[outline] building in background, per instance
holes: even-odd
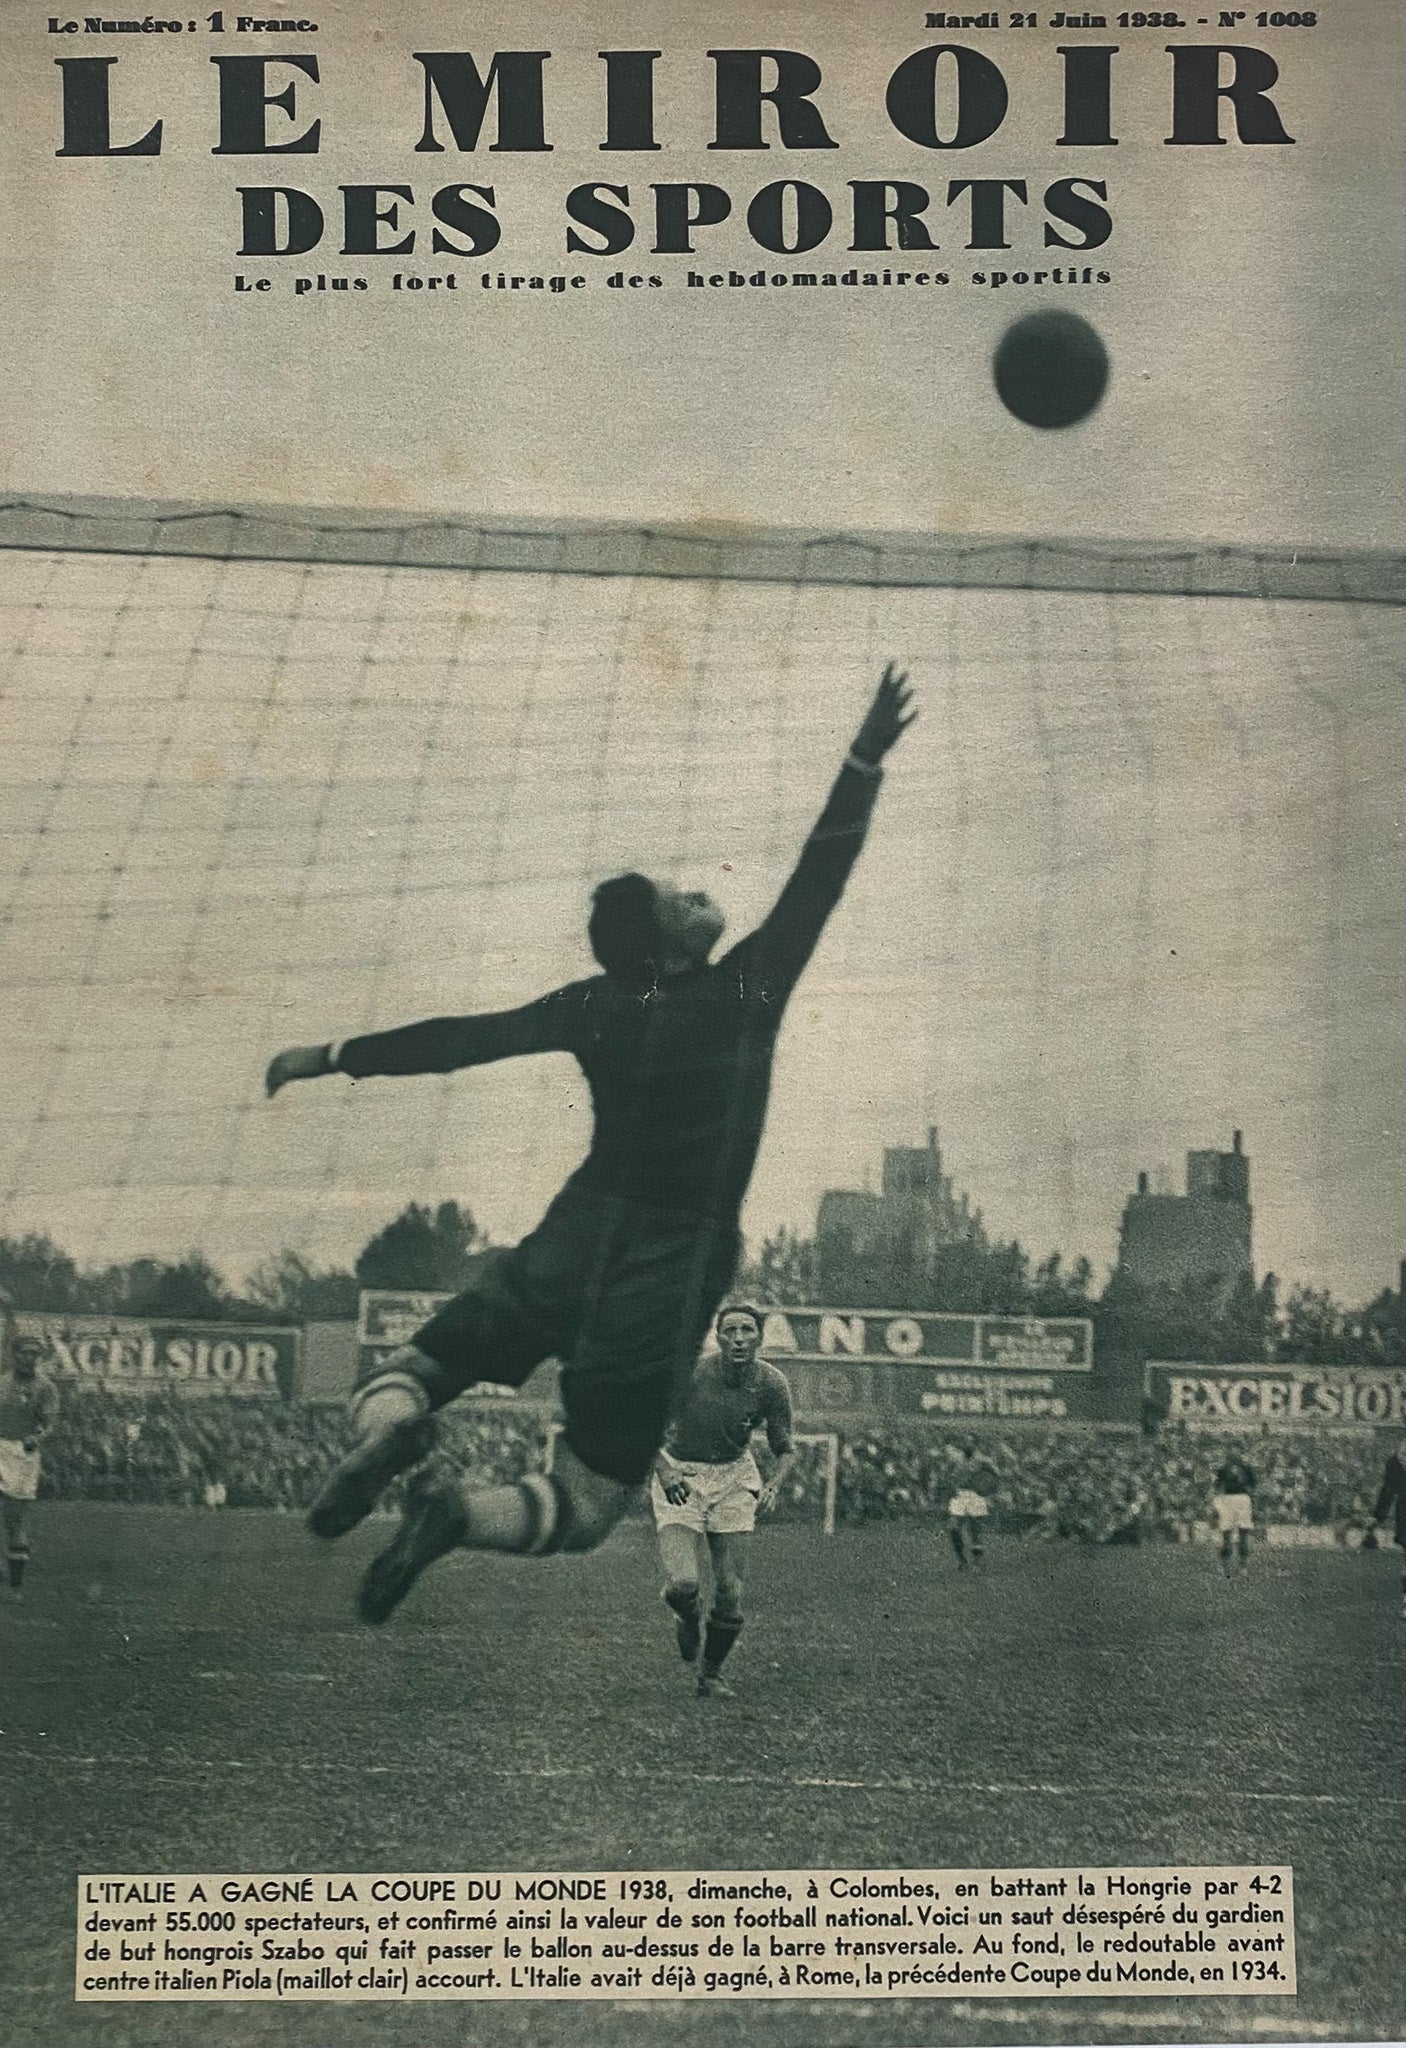
[[[1177,1285],[1188,1279],[1217,1278],[1231,1283],[1253,1275],[1252,1212],[1250,1197],[1250,1163],[1240,1130],[1234,1131],[1231,1151],[1188,1151],[1185,1195],[1151,1191],[1147,1172],[1139,1173],[1136,1192],[1128,1198],[1121,1222],[1118,1267],[1122,1276],[1144,1286]]]
[[[848,1292],[845,1276],[862,1272],[869,1280],[868,1291],[891,1292],[895,1302],[910,1300],[933,1279],[941,1252],[955,1245],[983,1246],[987,1243],[980,1210],[973,1207],[966,1193],[955,1192],[951,1175],[944,1172],[936,1127],[929,1128],[926,1146],[885,1148],[880,1191],[828,1190],[822,1196],[818,1213],[816,1241],[822,1288],[828,1284],[836,1299]]]

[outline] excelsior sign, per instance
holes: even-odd
[[[1149,1398],[1171,1423],[1206,1426],[1313,1428],[1401,1428],[1406,1422],[1406,1373],[1401,1370],[1258,1363],[1220,1366],[1148,1361],[1144,1380]]]
[[[290,1397],[295,1393],[301,1331],[291,1328],[270,1328],[223,1323],[19,1314],[14,1319],[18,1331],[40,1338],[47,1350],[42,1369],[60,1385],[112,1392],[179,1392],[192,1395]]]

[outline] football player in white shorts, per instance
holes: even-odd
[[[954,1490],[947,1503],[949,1536],[959,1569],[965,1569],[969,1560],[978,1566],[984,1559],[984,1542],[989,1514],[989,1503],[983,1488],[988,1484],[991,1471],[988,1461],[978,1456],[974,1446],[968,1443],[960,1449]]]
[[[1215,1491],[1212,1500],[1212,1511],[1219,1536],[1222,1569],[1228,1577],[1247,1566],[1250,1539],[1254,1525],[1253,1496],[1257,1481],[1255,1472],[1238,1452],[1231,1451],[1214,1474]]]
[[[44,1348],[39,1339],[19,1335],[12,1340],[9,1360],[0,1361],[0,1515],[5,1535],[8,1588],[20,1596],[30,1554],[29,1515],[38,1491],[40,1472],[40,1444],[54,1423],[58,1398],[53,1385],[39,1377],[38,1368]]]
[[[697,1362],[688,1393],[654,1465],[651,1498],[665,1579],[663,1598],[674,1614],[680,1655],[692,1665],[703,1651],[697,1686],[700,1697],[729,1692],[720,1671],[742,1628],[743,1559],[758,1511],[772,1508],[793,1458],[791,1390],[783,1373],[758,1356],[763,1332],[761,1312],[746,1304],[724,1305],[716,1321],[718,1352]],[[777,1464],[765,1486],[750,1446],[753,1433],[763,1428]],[[704,1627],[700,1581],[705,1546],[712,1572],[712,1605]]]

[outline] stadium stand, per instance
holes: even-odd
[[[977,1440],[995,1475],[989,1494],[997,1527],[1011,1532],[1100,1543],[1142,1536],[1185,1539],[1204,1514],[1215,1468],[1232,1442],[1249,1458],[1259,1475],[1258,1512],[1264,1522],[1350,1531],[1366,1525],[1381,1460],[1375,1444],[1357,1435],[1281,1431],[1227,1437],[1167,1429],[1154,1437],[1116,1430],[1033,1428]],[[50,1497],[198,1506],[211,1482],[223,1483],[228,1508],[300,1509],[347,1446],[347,1423],[339,1407],[255,1402],[110,1398],[71,1399],[46,1449],[44,1487]],[[971,1438],[948,1431],[883,1428],[841,1438],[836,1515],[841,1524],[944,1515],[960,1445]],[[503,1413],[502,1408],[465,1403],[451,1413],[445,1433],[445,1455],[506,1480],[544,1462],[551,1431],[545,1411]],[[816,1460],[796,1468],[782,1512],[797,1517],[817,1512],[822,1469]]]

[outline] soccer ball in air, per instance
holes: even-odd
[[[1093,327],[1079,315],[1063,309],[1045,309],[1023,316],[1006,329],[996,348],[992,364],[996,390],[1007,409],[1026,424],[1043,429],[1065,428],[1087,417],[1099,405],[1108,383],[1109,359],[1104,343]]]

